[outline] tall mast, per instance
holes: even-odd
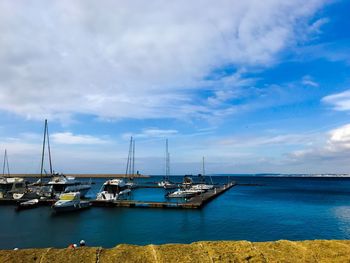
[[[169,180],[170,170],[170,155],[168,149],[168,139],[166,139],[166,148],[165,157],[166,161],[165,174],[166,180]]]
[[[133,140],[132,147],[132,167],[131,171],[132,177],[134,176],[135,172],[135,140]]]
[[[4,178],[6,169],[7,167],[7,174],[9,177],[10,173],[8,160],[7,151],[5,148],[4,155],[3,166],[3,170],[2,174]]]
[[[133,141],[133,137],[131,136],[130,140],[129,149],[127,163],[126,171],[125,176],[126,177],[131,173],[132,163],[131,164],[132,160],[132,155]]]
[[[2,174],[4,178],[5,175],[5,170],[6,156],[6,150],[5,148],[3,163],[3,167]]]
[[[47,119],[45,119],[44,135],[43,144],[42,151],[41,166],[40,179],[40,183],[42,183],[43,171],[44,160],[45,146],[46,141],[47,127]]]
[[[202,175],[205,176],[205,165],[204,162],[205,164],[205,159],[203,155],[202,160]]]
[[[8,159],[7,151],[5,150],[6,157],[7,171],[8,176],[10,176],[10,171]]]
[[[51,154],[50,145],[49,138],[48,125],[46,125],[46,133],[47,139],[48,149],[49,159],[50,171],[50,175],[53,175],[53,170],[52,163]]]

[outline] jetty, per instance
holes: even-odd
[[[91,201],[92,206],[107,207],[133,207],[156,208],[184,208],[197,209],[202,207],[211,200],[215,198],[225,192],[237,184],[234,181],[229,183],[221,186],[217,186],[212,189],[188,199],[186,202],[163,202],[145,201],[125,200],[107,201],[99,200],[95,200]]]
[[[236,182],[230,182],[221,186],[216,186],[212,189],[205,192],[197,195],[182,202],[162,202],[148,201],[126,200],[105,201],[103,200],[90,200],[92,207],[128,207],[151,208],[172,208],[193,209],[197,209],[201,208],[210,201],[222,194],[236,185]],[[28,201],[28,199],[22,199],[18,200],[14,199],[0,199],[0,205],[12,205],[16,204],[20,202]],[[39,200],[39,206],[50,206],[58,200],[50,199]],[[140,185],[139,188],[143,188]]]

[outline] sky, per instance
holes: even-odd
[[[165,139],[169,139],[170,169],[172,174],[200,174],[202,157],[206,159],[206,173],[350,173],[350,21],[348,17],[350,1],[296,0],[239,1],[227,0],[159,1],[66,0],[48,1],[42,0],[25,1],[0,0],[0,151],[7,149],[11,173],[39,173],[44,124],[44,120],[48,119],[54,171],[68,173],[124,173],[126,166],[130,136],[136,139],[136,169],[145,174],[165,174]]]

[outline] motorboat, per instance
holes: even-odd
[[[66,176],[62,174],[58,174],[56,173],[52,179],[46,185],[51,186],[51,190],[54,196],[58,197],[59,195],[63,193],[74,192],[79,192],[81,197],[84,197],[91,188],[91,182],[88,182],[84,183],[80,181],[76,180],[76,177]]]
[[[127,185],[123,179],[112,179],[107,181],[103,184],[103,185],[100,191],[97,195],[97,200],[110,201],[114,201],[120,199],[126,198],[130,194],[131,190],[129,186]]]
[[[214,185],[204,184],[205,183],[202,183],[198,184],[192,185],[190,189],[202,191],[206,191],[210,190],[214,188]]]
[[[166,197],[171,198],[187,198],[195,196],[195,195],[199,193],[198,192],[185,189],[178,189],[178,190],[166,194]]]
[[[11,198],[18,199],[22,197],[26,191],[26,182],[23,178],[15,177],[1,177],[0,180],[0,198]],[[20,197],[18,198],[15,197]]]
[[[167,180],[163,180],[159,182],[158,181],[158,186],[161,187],[163,187],[165,189],[173,189],[178,187],[177,185]]]
[[[52,207],[55,212],[66,212],[79,210],[89,208],[91,205],[89,201],[82,201],[80,198],[80,192],[71,192],[69,193],[65,193],[61,194],[58,201],[54,203]]]
[[[39,204],[39,199],[33,199],[23,202],[18,203],[17,206],[16,210],[19,211],[21,210],[34,208],[38,206]]]
[[[183,180],[182,187],[186,189],[192,188],[191,187],[193,184],[193,178],[192,180],[191,176],[187,175],[185,175]]]

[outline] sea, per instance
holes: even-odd
[[[63,248],[72,243],[78,243],[83,239],[90,246],[112,247],[123,243],[140,245],[151,244],[178,243],[189,243],[197,241],[226,240],[271,241],[284,239],[293,240],[333,239],[350,239],[350,178],[340,177],[328,177],[249,175],[211,176],[215,184],[221,184],[231,181],[236,181],[237,185],[208,203],[201,209],[118,208],[93,207],[87,210],[63,214],[54,214],[49,206],[16,212],[13,205],[0,205],[0,249],[43,247],[54,247]],[[165,189],[143,188],[134,190],[130,198],[135,200],[154,201],[165,201]],[[95,183],[89,193],[89,198],[94,198],[101,187],[106,178],[92,179]],[[150,185],[162,179],[159,175],[147,178],[135,179],[138,184]],[[172,180],[181,183],[182,177],[174,176]]]

